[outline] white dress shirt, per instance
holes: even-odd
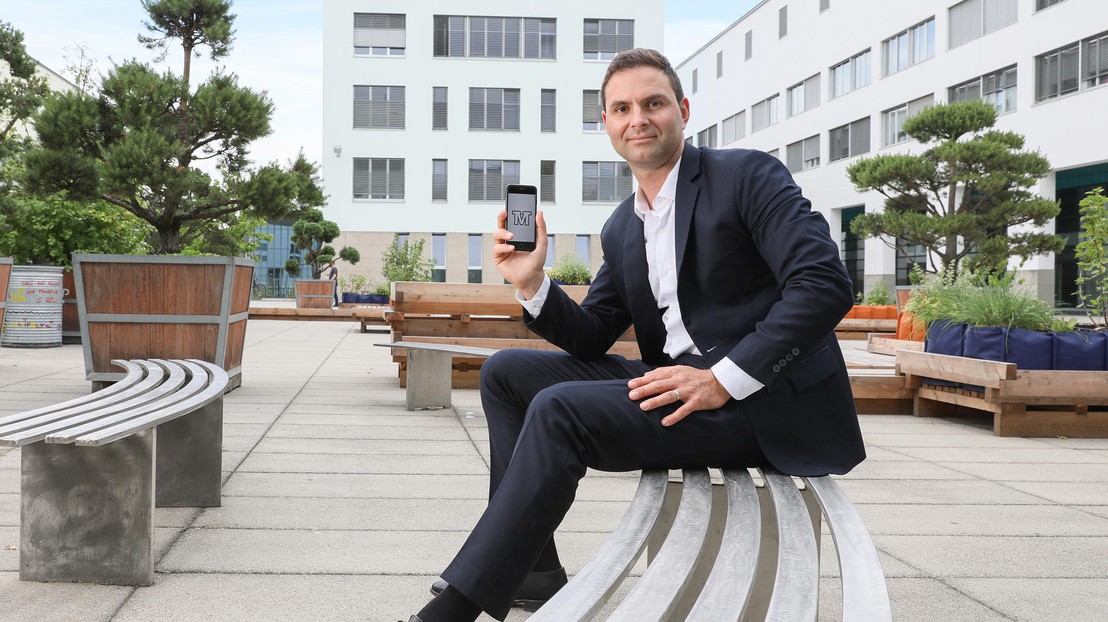
[[[670,171],[651,207],[640,186],[635,195],[635,214],[643,220],[649,284],[659,309],[666,309],[661,317],[667,333],[663,351],[673,359],[687,353],[702,355],[696,347],[683,322],[677,291],[675,227],[676,188],[680,163],[680,158]],[[716,378],[732,397],[741,400],[764,386],[725,356],[711,368]],[[524,300],[518,290],[515,296],[532,317],[538,317],[549,290],[550,280],[547,276],[536,294],[531,300]]]

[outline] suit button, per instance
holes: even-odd
[[[784,358],[778,361],[778,365],[783,367],[787,365],[787,362]]]
[[[798,348],[794,348],[791,353],[795,356],[800,354],[800,352]]]
[[[788,361],[792,361],[794,357],[794,355],[790,353],[788,353],[787,355],[786,353],[785,359]]]
[[[778,365],[774,365],[772,369],[774,371],[772,372],[778,373],[781,371],[781,367]]]

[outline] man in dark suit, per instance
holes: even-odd
[[[615,471],[655,468],[770,466],[794,475],[844,474],[865,457],[850,387],[833,329],[852,304],[851,285],[824,219],[811,207],[778,159],[757,151],[697,149],[682,140],[690,109],[675,72],[662,54],[638,48],[615,57],[601,89],[606,129],[616,151],[628,162],[640,188],[613,212],[601,234],[605,260],[582,303],[578,305],[544,275],[546,227],[540,211],[535,252],[515,252],[501,212],[493,256],[503,276],[517,287],[528,327],[566,352],[502,351],[482,367],[481,395],[489,426],[492,456],[489,506],[434,590],[442,592],[411,620],[424,622],[473,621],[482,610],[502,620],[515,600],[538,605],[566,582],[552,536],[573,501],[577,484],[588,468]],[[605,355],[610,346],[633,325],[642,360]]]

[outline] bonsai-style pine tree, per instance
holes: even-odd
[[[301,155],[287,167],[272,163],[254,169],[248,165],[248,146],[271,132],[272,103],[265,93],[241,86],[234,74],[217,71],[193,87],[190,61],[205,48],[214,61],[226,56],[232,47],[234,18],[229,0],[141,0],[149,18],[145,25],[150,35],[138,37],[148,48],[163,52],[156,62],[164,62],[168,45],[179,44],[184,55],[181,75],[132,60],[113,67],[102,80],[96,98],[72,92],[48,98],[34,125],[42,147],[27,154],[28,185],[43,193],[67,189],[70,199],[98,198],[123,208],[152,225],[156,232],[151,243],[157,253],[176,253],[187,247],[192,251],[210,252],[204,236],[239,222],[244,215],[267,218],[289,217],[325,202],[316,176],[317,167]],[[222,236],[211,245],[224,252],[227,240]],[[237,251],[248,250],[250,239],[239,238]]]
[[[6,72],[0,68],[0,160],[9,157],[26,136],[22,126],[40,106],[43,98],[50,92],[46,80],[36,74],[36,62],[27,54],[23,41],[23,33],[5,22],[0,21],[0,62],[6,65]]]
[[[324,269],[336,256],[336,250],[329,244],[339,236],[340,230],[336,223],[324,219],[321,211],[317,209],[309,209],[303,218],[293,224],[291,242],[303,252],[304,263],[311,268],[312,278],[319,279]],[[338,258],[355,265],[360,259],[359,250],[345,245],[338,253]],[[285,265],[285,271],[294,277],[300,275],[301,263],[297,258],[290,258]]]
[[[866,237],[882,237],[892,246],[897,238],[926,247],[933,265],[944,271],[967,267],[975,271],[1003,272],[1010,257],[1019,256],[1025,260],[1034,255],[1063,250],[1063,238],[1044,232],[1014,229],[1020,225],[1043,226],[1060,212],[1058,204],[1029,191],[1051,169],[1048,160],[1036,152],[1024,151],[1024,138],[1017,133],[993,130],[997,115],[994,107],[979,100],[933,106],[904,121],[904,132],[929,148],[919,155],[880,155],[860,160],[847,168],[848,177],[859,191],[875,190],[886,197],[884,212],[860,215],[850,223],[853,233]]]

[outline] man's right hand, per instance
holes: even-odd
[[[536,248],[530,252],[516,250],[514,246],[507,243],[513,236],[506,228],[507,210],[500,210],[497,219],[498,228],[493,234],[494,243],[493,252],[493,260],[502,276],[519,290],[524,299],[529,300],[537,293],[544,280],[545,274],[543,269],[547,252],[547,233],[542,210],[537,210],[536,221]]]

